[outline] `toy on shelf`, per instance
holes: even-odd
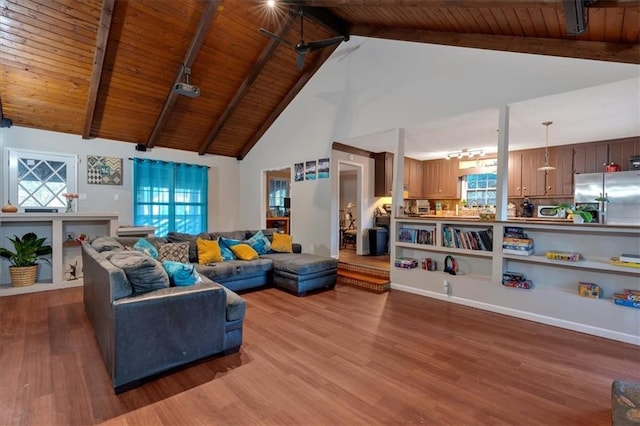
[[[600,298],[601,294],[601,289],[597,284],[585,282],[579,282],[579,290],[578,292],[581,297],[594,298]]]
[[[526,279],[526,274],[518,272],[505,271],[503,272],[502,283],[503,286],[516,288],[523,289],[532,289],[533,285],[532,281]]]
[[[410,269],[417,268],[418,266],[418,261],[417,259],[409,258],[396,258],[393,264],[397,267],[405,269]]]
[[[636,308],[640,308],[640,291],[636,290],[629,289],[625,289],[623,293],[615,293],[613,297],[614,303],[618,305]]]
[[[546,259],[557,260],[575,262],[580,261],[581,257],[580,253],[574,252],[564,252],[546,251]]]

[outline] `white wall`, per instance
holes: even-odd
[[[333,141],[341,141],[398,127],[405,127],[491,107],[499,107],[514,102],[636,77],[640,74],[640,66],[634,65],[572,59],[372,39],[367,39],[360,47],[346,56],[337,51],[304,88],[241,163],[241,222],[248,228],[261,226],[263,222],[255,205],[260,189],[260,170],[328,156]],[[327,255],[336,244],[331,215],[337,214],[337,193],[326,180],[293,184],[292,193],[292,232],[295,240],[302,243],[304,251]],[[348,48],[362,42],[362,38],[354,37],[344,47]],[[390,146],[388,150],[393,153],[396,147]]]
[[[0,157],[3,163],[1,178],[6,182],[5,148],[16,148],[57,153],[76,154],[80,160],[78,167],[78,193],[86,194],[87,200],[78,200],[78,211],[83,212],[119,212],[119,224],[125,225],[132,224],[132,163],[128,158],[137,157],[205,165],[210,166],[209,175],[209,198],[208,225],[210,230],[230,230],[239,229],[238,214],[238,181],[239,171],[238,162],[235,158],[216,156],[200,156],[196,153],[156,147],[146,152],[134,151],[134,144],[102,139],[83,140],[81,136],[14,126],[0,129]],[[123,158],[123,185],[119,186],[88,184],[86,168],[87,155],[97,155]],[[2,184],[2,188],[4,204],[7,198],[6,185]]]

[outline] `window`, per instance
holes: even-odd
[[[196,234],[207,231],[208,181],[208,167],[203,166],[144,159],[134,158],[133,177],[133,216],[135,225],[155,226],[157,236],[164,236],[170,231],[174,231],[192,234]]]
[[[496,195],[497,177],[496,173],[485,173],[483,174],[475,174],[467,175],[465,179],[465,183],[463,191],[463,198],[466,199],[469,206],[496,206]]]
[[[76,171],[77,157],[72,155],[45,153],[22,150],[8,150],[9,165],[8,172],[8,182],[9,200],[20,209],[29,208],[62,208],[66,206],[66,200],[61,194],[68,192],[76,192],[77,184],[77,175]]]

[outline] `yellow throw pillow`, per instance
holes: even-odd
[[[197,238],[196,244],[197,242],[198,263],[203,265],[216,262],[222,262],[223,260],[220,247],[217,240],[206,240],[199,238]]]
[[[258,254],[252,247],[247,244],[242,244],[242,243],[230,247],[230,248],[236,257],[241,260],[254,260],[259,258]]]
[[[278,233],[273,233],[273,240],[271,244],[271,250],[278,252],[283,252],[292,253],[292,239],[291,235]]]

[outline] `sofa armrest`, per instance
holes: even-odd
[[[109,369],[112,375],[113,386],[117,387],[189,362],[224,351],[226,312],[226,293],[217,283],[201,283],[193,286],[183,287],[173,287],[113,301],[114,338],[114,355]]]

